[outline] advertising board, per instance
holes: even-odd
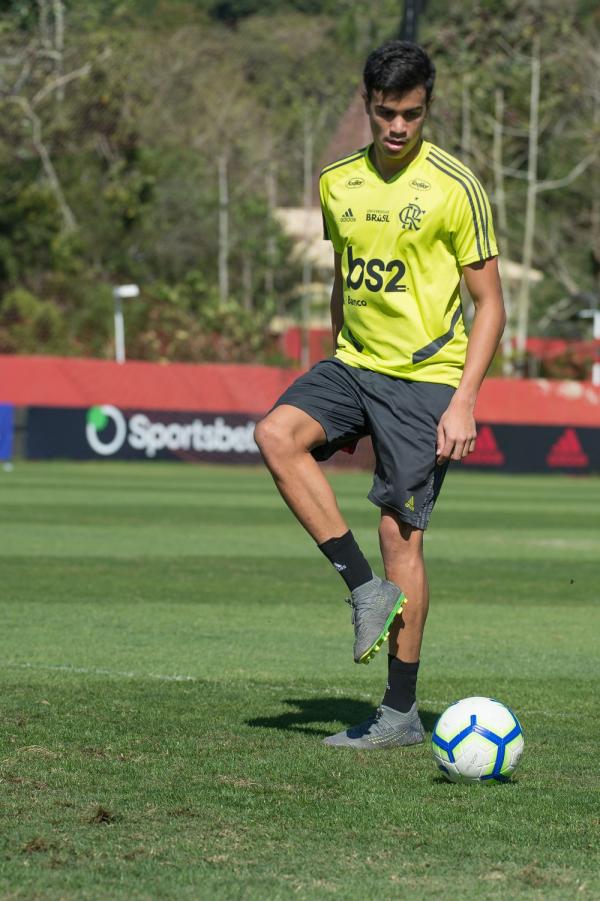
[[[10,404],[0,404],[0,461],[9,461],[12,459],[13,449],[14,423],[14,405]]]
[[[239,413],[151,411],[119,408],[113,405],[99,405],[86,408],[33,407],[28,409],[26,455],[30,459],[66,459],[171,460],[196,462],[259,463],[261,458],[252,434],[259,416]],[[579,427],[479,424],[476,450],[460,464],[467,469],[521,473],[548,472],[587,473],[600,472],[600,429]],[[337,454],[332,461],[332,465],[370,469],[375,465],[369,438],[360,442],[355,455]]]
[[[259,452],[252,436],[257,419],[236,413],[193,413],[187,412],[126,410],[109,404],[84,408],[30,407],[28,411],[26,453],[28,459],[72,459],[169,460],[247,463],[259,460]]]

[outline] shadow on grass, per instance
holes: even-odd
[[[341,723],[346,726],[354,725],[367,719],[374,712],[374,705],[347,697],[329,697],[313,698],[284,699],[283,703],[294,709],[271,717],[257,717],[246,721],[247,726],[301,732],[308,734],[325,736],[331,734],[334,729],[310,725],[314,723]],[[440,714],[426,710],[419,710],[420,715],[425,731],[431,732]]]

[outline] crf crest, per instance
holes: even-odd
[[[416,203],[410,203],[401,210],[399,214],[399,219],[402,224],[404,229],[413,230],[418,230],[421,226],[421,219],[425,212]]]

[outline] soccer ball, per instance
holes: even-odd
[[[496,700],[484,697],[471,697],[459,701],[448,707],[438,720],[432,733],[432,749],[435,762],[446,778],[452,782],[468,783],[483,782],[506,782],[517,767],[524,747],[524,739],[520,723],[511,710]]]

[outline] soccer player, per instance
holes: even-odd
[[[367,664],[389,634],[388,677],[384,698],[375,713],[365,722],[325,739],[327,745],[368,749],[395,747],[423,742],[424,734],[416,703],[417,672],[429,598],[422,540],[450,460],[459,461],[475,449],[474,409],[477,393],[498,345],[505,319],[489,200],[477,178],[463,163],[422,137],[432,98],[435,68],[425,51],[413,43],[393,40],[371,52],[364,68],[364,101],[373,139],[370,145],[324,168],[320,186],[325,236],[333,244],[335,271],[331,300],[334,357],[322,361],[292,384],[256,428],[256,442],[284,500],[348,585],[355,634],[354,661]],[[386,579],[375,576],[341,514],[331,488],[317,463],[368,434],[372,438],[376,463],[369,499],[381,509],[379,538]],[[468,338],[464,328],[459,285],[462,275],[476,309]]]

